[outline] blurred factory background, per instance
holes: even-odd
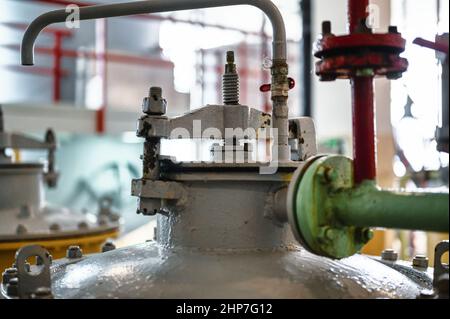
[[[269,95],[261,92],[258,87],[270,81],[269,61],[271,37],[270,24],[257,9],[249,7],[212,9],[81,22],[81,28],[74,31],[57,25],[47,29],[37,42],[37,67],[26,68],[19,65],[20,40],[28,23],[39,14],[71,4],[83,5],[120,2],[113,0],[1,0],[0,5],[0,103],[3,107],[5,130],[40,136],[50,127],[56,132],[60,145],[55,157],[61,176],[57,188],[47,190],[47,201],[76,210],[94,211],[106,199],[123,218],[122,236],[117,240],[118,246],[142,242],[153,237],[153,217],[136,216],[136,199],[130,196],[131,179],[138,177],[141,170],[142,141],[135,136],[136,120],[141,112],[140,102],[152,85],[161,86],[168,101],[168,116],[174,116],[205,105],[220,103],[224,52],[234,49],[239,66],[242,104],[270,112]],[[411,43],[417,37],[434,40],[435,36],[449,31],[449,2],[444,0],[375,0],[373,9],[379,11],[379,21],[375,21],[375,31],[384,31],[394,23],[407,41],[405,56],[409,61],[410,68],[399,81],[375,80],[378,145],[378,182],[380,186],[413,189],[420,187],[448,188],[448,153],[436,151],[435,130],[441,115],[441,69],[435,52]],[[346,33],[346,0],[275,0],[283,15],[287,26],[290,74],[298,84],[290,93],[289,108],[291,116],[312,116],[315,121],[320,151],[351,155],[351,99],[348,81],[339,81],[331,85],[319,81],[314,72],[313,45],[323,20],[331,20],[334,34]],[[378,255],[386,246],[398,250],[402,259],[410,259],[417,254],[432,255],[435,244],[449,235],[418,232],[378,230],[374,238],[365,248],[365,252]],[[165,143],[163,153],[182,157],[201,156],[196,144]],[[22,161],[45,160],[45,153],[35,151],[22,151],[14,156]]]

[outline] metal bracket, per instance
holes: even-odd
[[[294,145],[291,145],[291,149],[293,152],[292,156],[292,160],[299,161],[305,161],[309,158],[314,157],[317,153],[317,148],[315,126],[314,122],[311,118],[307,117],[303,117],[299,118],[289,119],[289,139],[294,141]]]
[[[20,134],[4,132],[3,114],[0,104],[0,156],[5,157],[4,153],[4,149],[10,148],[19,149],[44,149],[48,150],[48,168],[44,175],[44,179],[47,185],[52,188],[56,186],[59,175],[55,168],[55,151],[57,147],[57,142],[55,134],[53,130],[49,129],[46,131],[45,140],[44,142]],[[11,158],[7,158],[5,161],[10,162]],[[2,161],[1,157],[0,161]]]
[[[22,299],[34,298],[35,294],[39,294],[43,291],[47,291],[46,297],[51,299],[51,290],[50,261],[50,255],[47,250],[37,245],[31,245],[20,248],[16,253],[16,265],[18,273],[18,296]],[[31,257],[36,257],[39,261],[39,265],[33,266],[28,272],[26,265],[27,259]]]
[[[137,213],[141,213],[145,215],[154,215],[158,213],[166,215],[170,210],[169,206],[174,207],[168,202],[175,203],[176,208],[182,206],[187,197],[185,188],[180,183],[155,180],[141,179],[132,180],[131,195],[134,196],[139,197]]]
[[[441,242],[437,244],[435,248],[434,265],[434,271],[433,286],[437,286],[439,280],[442,275],[449,274],[449,265],[441,263],[441,258],[443,254],[449,251],[449,241],[447,240]]]

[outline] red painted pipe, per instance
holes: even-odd
[[[369,4],[369,0],[349,0],[348,3],[348,25],[349,33],[354,33],[358,28],[361,22],[361,20],[366,19],[368,15],[367,8]]]
[[[62,39],[64,35],[60,33],[56,32],[54,35],[53,59],[53,102],[56,103],[60,102],[61,98],[61,85],[62,75],[61,71],[62,67]]]
[[[375,121],[374,114],[373,91],[373,77],[356,77],[351,80],[352,92],[353,131],[353,146],[354,168],[354,180],[357,185],[365,180],[374,180],[376,176],[376,164],[375,141]]]
[[[354,183],[358,184],[366,180],[374,180],[376,176],[375,126],[374,103],[373,76],[355,76],[351,78],[352,94],[353,140],[354,174]],[[369,4],[369,0],[348,0],[348,27],[351,34],[356,32],[363,21],[367,19],[368,13],[367,8]]]

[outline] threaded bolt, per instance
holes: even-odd
[[[322,24],[322,34],[324,35],[331,34],[331,21],[323,21]]]
[[[399,33],[398,30],[397,26],[389,26],[388,28],[388,32],[390,33],[397,34]]]
[[[66,257],[70,259],[74,259],[81,258],[83,255],[82,250],[79,246],[75,246],[75,245],[69,247],[66,252]]]
[[[237,73],[234,55],[234,51],[228,51],[226,61],[227,59],[227,63],[225,66],[225,72],[223,76],[222,90],[223,92],[223,103],[226,105],[239,105],[239,77]]]
[[[152,99],[157,100],[162,97],[162,88],[160,87],[150,87],[149,92],[149,97],[154,98]]]
[[[382,252],[381,256],[382,260],[389,261],[397,261],[398,257],[398,253],[392,249],[386,249]]]
[[[428,268],[428,261],[429,261],[427,257],[423,255],[416,255],[413,259],[412,264],[414,267],[423,268]]]

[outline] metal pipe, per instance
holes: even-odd
[[[349,33],[355,33],[361,25],[361,21],[366,19],[368,15],[368,13],[367,8],[369,4],[369,0],[348,0],[348,29]]]
[[[279,10],[270,0],[229,0],[225,2],[221,0],[153,0],[151,1],[142,1],[85,7],[79,9],[79,20],[85,20],[132,15],[206,8],[230,6],[235,5],[250,5],[258,8],[264,12],[272,23],[273,37],[272,96],[273,105],[272,112],[273,129],[277,132],[277,142],[274,146],[277,152],[277,161],[290,161],[290,152],[288,144],[288,109],[287,104],[289,85],[287,76],[288,68],[286,61],[287,55],[286,32],[283,19]],[[63,9],[49,12],[40,16],[33,21],[25,32],[22,42],[22,49],[21,56],[23,65],[34,65],[34,45],[37,37],[42,30],[50,24],[64,22],[71,17],[72,12]]]
[[[61,98],[61,94],[62,68],[62,42],[63,34],[59,33],[60,32],[55,32],[54,36],[53,59],[53,102],[56,103],[60,102]]]
[[[373,76],[369,70],[368,74],[361,76],[357,74],[351,78],[352,97],[353,139],[354,175],[355,184],[357,185],[366,180],[374,180],[376,176],[375,122],[374,111],[374,101]],[[368,14],[367,8],[369,4],[369,0],[348,0],[348,27],[350,34],[360,32],[361,26],[367,18]]]
[[[104,5],[98,5],[79,8],[80,20],[86,20],[152,13],[167,12],[196,9],[240,5],[249,5],[257,7],[267,15],[272,24],[274,37],[273,46],[273,58],[276,60],[286,60],[286,33],[283,19],[277,7],[270,0],[229,0],[225,2],[222,0],[192,0],[188,1],[184,0],[154,0],[150,1],[141,1]],[[71,16],[71,12],[63,9],[48,12],[40,16],[33,21],[25,32],[22,43],[22,65],[34,65],[33,49],[35,41],[40,32],[46,27],[51,24],[64,22]]]
[[[352,98],[352,107],[353,135],[354,179],[356,186],[365,180],[374,180],[376,176],[376,163],[375,140],[375,129],[373,85],[373,76],[351,78]]]
[[[245,35],[250,35],[259,36],[259,31],[254,31],[246,30],[229,26],[192,20],[176,18],[172,16],[162,16],[151,14],[147,14],[143,15],[140,15],[129,17],[143,20],[160,21],[169,21],[175,23],[182,23],[200,26],[202,27],[215,28],[221,30],[227,30],[241,33]],[[76,5],[80,7],[99,5],[99,3],[95,2],[83,2],[72,0],[34,0],[38,2],[45,4],[54,5],[67,6],[71,4]]]
[[[345,225],[363,227],[378,227],[443,232],[449,232],[449,210],[448,193],[410,192],[403,191],[399,192],[378,189],[373,182],[366,182],[356,188],[347,190],[342,190],[331,197],[330,201],[338,221]]]
[[[301,66],[301,73],[302,85],[299,85],[300,94],[303,98],[302,116],[309,117],[313,117],[312,92],[312,86],[313,82],[311,78],[312,63],[311,58],[311,52],[313,51],[312,42],[312,0],[300,0],[302,27],[302,37],[300,51],[303,56],[300,60]]]

